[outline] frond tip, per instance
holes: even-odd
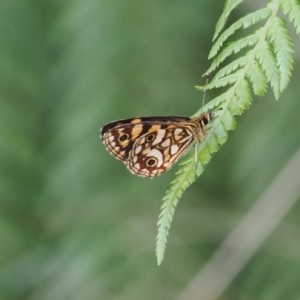
[[[203,172],[205,167],[212,158],[213,153],[217,152],[220,147],[227,139],[227,131],[235,127],[235,122],[233,117],[228,111],[218,110],[213,113],[214,117],[207,127],[206,135],[204,141],[198,144],[197,145],[197,159],[195,159],[195,152],[191,151],[183,160],[180,164],[180,168],[176,173],[176,178],[171,183],[163,200],[158,222],[158,230],[156,248],[156,252],[158,265],[160,265],[164,256],[168,235],[175,210],[175,209],[182,194]]]

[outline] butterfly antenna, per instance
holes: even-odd
[[[203,107],[205,103],[206,92],[206,88],[205,88],[203,93],[202,106]],[[209,81],[209,74],[207,74],[206,78],[205,87],[206,87]]]

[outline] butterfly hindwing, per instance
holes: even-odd
[[[153,177],[161,174],[173,166],[181,155],[187,150],[194,140],[194,133],[193,128],[171,124],[165,127],[157,128],[153,131],[149,130],[149,133],[142,136],[137,139],[131,152],[127,165],[128,169],[133,173],[140,176]]]

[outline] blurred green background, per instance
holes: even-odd
[[[116,119],[141,116],[168,115],[191,116],[201,107],[202,94],[193,87],[206,83],[201,76],[209,65],[207,58],[215,25],[222,11],[224,1],[166,1],[39,0],[25,1],[0,0],[0,244],[0,299],[64,300],[128,299],[176,299],[240,220],[300,146],[299,87],[300,74],[299,51],[299,40],[294,40],[296,45],[295,66],[291,83],[278,102],[271,93],[262,99],[255,97],[253,105],[243,116],[237,118],[238,128],[230,133],[228,141],[214,157],[204,173],[183,195],[175,214],[164,263],[158,268],[155,257],[156,225],[162,198],[178,167],[153,180],[132,176],[121,163],[108,154],[99,139],[99,129],[106,123]],[[300,205],[296,204],[278,227],[223,293],[222,299],[300,299]],[[234,11],[232,20],[258,8],[249,3]],[[209,91],[206,96],[208,102],[215,95]],[[300,170],[294,176],[299,178]]]

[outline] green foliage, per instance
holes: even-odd
[[[202,271],[226,238],[273,180],[300,145],[299,91],[300,63],[296,58],[291,83],[281,97],[287,101],[273,101],[273,93],[268,93],[264,99],[259,99],[238,121],[238,128],[229,134],[230,139],[215,156],[212,152],[227,140],[227,128],[236,124],[230,109],[217,110],[228,98],[233,97],[227,86],[205,94],[208,99],[219,95],[202,109],[213,110],[215,119],[207,128],[208,141],[198,147],[200,158],[194,171],[199,175],[206,166],[201,162],[211,160],[202,177],[185,192],[172,224],[164,263],[158,269],[154,250],[155,244],[157,211],[160,205],[159,199],[171,180],[174,169],[152,180],[132,176],[123,165],[108,154],[99,139],[99,128],[107,122],[121,118],[156,115],[191,115],[202,100],[202,94],[190,86],[199,83],[199,75],[209,68],[207,57],[215,24],[221,13],[225,1],[164,1],[142,1],[56,0],[22,1],[0,0],[0,250],[0,300],[83,300],[103,299],[108,300],[165,300],[176,299]],[[300,258],[299,246],[300,226],[300,201],[269,236],[219,298],[244,300],[255,299],[281,299],[294,300],[299,298]],[[224,61],[220,79],[247,65],[247,59],[238,60],[242,51]],[[260,2],[250,1],[235,8],[235,17],[257,9]],[[299,167],[280,188],[284,196],[280,204],[287,204],[287,186],[300,178]],[[257,91],[265,91],[267,78],[261,67],[250,74],[257,74],[266,81],[255,81]],[[297,9],[284,2],[289,20],[297,26]],[[189,164],[195,165],[195,150],[185,156],[184,169],[188,170]],[[268,220],[277,220],[271,213],[275,205],[273,201],[265,215]],[[235,41],[245,35],[242,30],[238,30],[230,39]],[[237,98],[230,105],[232,110],[241,111]],[[247,72],[248,87],[254,87]],[[252,232],[261,232],[261,225],[257,230],[254,223]],[[186,173],[193,180],[195,172]],[[248,27],[247,32],[253,34],[252,27]],[[220,266],[228,260],[226,255]]]
[[[172,181],[164,199],[158,223],[157,245],[156,249],[158,264],[162,262],[167,242],[167,238],[176,206],[184,190],[198,178],[211,158],[213,153],[217,152],[221,146],[227,139],[227,132],[235,128],[235,121],[234,116],[242,114],[252,104],[253,94],[263,96],[266,92],[269,83],[277,100],[290,82],[293,66],[293,47],[290,32],[284,19],[278,16],[280,12],[284,13],[293,24],[299,35],[300,5],[297,1],[283,0],[271,0],[266,7],[247,15],[234,23],[221,34],[230,13],[241,1],[229,1],[225,3],[224,11],[217,24],[214,39],[218,38],[214,43],[209,55],[213,62],[205,74],[210,74],[220,67],[225,60],[232,56],[232,61],[220,68],[210,83],[203,87],[197,87],[201,90],[211,90],[221,88],[227,90],[204,107],[203,111],[210,109],[214,110],[214,119],[207,128],[207,134],[205,140],[196,147],[198,154],[196,163],[191,153],[180,165],[180,170],[176,173],[177,177]],[[264,24],[253,33],[228,43],[223,47],[224,43],[239,29],[245,29],[265,19]],[[251,48],[245,53],[241,52],[246,48]],[[233,57],[238,54],[238,58]]]

